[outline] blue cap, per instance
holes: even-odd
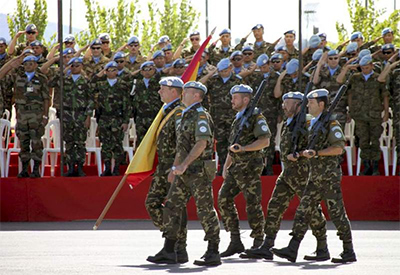
[[[170,44],[168,44],[161,50],[165,52],[166,51],[172,50],[172,45]]]
[[[238,51],[234,51],[230,56],[230,59],[232,59],[236,56],[243,56],[243,53],[241,51],[237,50]]]
[[[22,55],[29,54],[30,54],[34,55],[34,51],[31,49],[25,49],[24,51],[23,49]]]
[[[64,43],[69,42],[75,42],[75,37],[71,34],[69,34],[69,35],[65,37],[63,41]]]
[[[256,25],[251,29],[253,30],[260,29],[264,29],[264,28],[262,24],[258,24]]]
[[[26,32],[37,32],[37,28],[36,25],[32,24],[28,24],[25,29]]]
[[[309,40],[309,44],[310,48],[317,48],[321,42],[321,38],[317,35],[312,35]]]
[[[172,64],[172,67],[185,65],[186,63],[185,59],[179,58],[180,59],[176,59]]]
[[[31,47],[36,46],[43,46],[43,45],[40,41],[36,40],[30,43],[30,45]]]
[[[339,54],[339,51],[337,50],[331,50],[328,52],[328,56],[334,56]]]
[[[231,34],[231,30],[229,29],[223,29],[219,34],[219,36],[221,36],[225,34]]]
[[[63,51],[63,56],[66,55],[70,54],[74,54],[75,52],[76,51],[72,48],[65,48]]]
[[[362,57],[359,63],[360,66],[364,66],[368,65],[372,63],[372,56],[370,55],[364,55],[366,56]]]
[[[390,49],[394,50],[395,48],[395,46],[393,44],[389,43],[384,45],[381,47],[381,49],[382,51],[387,50],[392,50]]]
[[[287,63],[286,68],[287,74],[291,75],[292,74],[293,74],[298,71],[299,67],[299,63],[298,59],[292,59]]]
[[[144,67],[151,66],[155,66],[154,62],[152,61],[147,61],[143,63],[142,63],[140,67],[140,69],[143,69]]]
[[[108,62],[105,66],[106,71],[107,69],[113,67],[117,67],[118,65],[115,61],[112,61]]]
[[[165,55],[163,51],[162,50],[158,50],[153,54],[152,58],[154,59],[158,57],[165,57]]]
[[[290,92],[286,93],[282,96],[282,100],[291,99],[301,100],[301,102],[304,98],[304,94],[300,92],[296,91],[294,92]]]
[[[190,33],[189,37],[196,36],[196,35],[200,35],[200,32],[198,31],[192,31],[194,32]]]
[[[166,35],[164,35],[160,37],[158,41],[158,44],[165,43],[169,42],[170,40],[168,36]]]
[[[389,33],[393,33],[392,34],[394,33],[392,29],[389,27],[385,28],[384,28],[381,33],[382,35],[383,36]]]
[[[110,41],[110,35],[107,33],[103,33],[99,35],[99,39],[102,41]]]
[[[118,59],[125,58],[126,54],[123,52],[117,52],[113,57],[113,59],[114,61]]]
[[[22,63],[33,61],[33,62],[37,62],[37,60],[35,56],[31,55],[32,56],[27,56],[24,58]]]
[[[327,39],[327,37],[326,33],[319,33],[318,35],[321,39],[322,41],[322,39],[325,40]]]
[[[159,81],[159,84],[163,86],[174,87],[182,88],[184,84],[182,80],[178,77],[165,77]]]
[[[372,52],[368,49],[364,49],[360,51],[358,55],[358,58],[361,60],[364,56],[372,54],[370,53]]]
[[[283,35],[290,34],[296,35],[296,34],[295,30],[289,30],[283,33],[285,34]]]
[[[307,96],[308,99],[314,99],[322,97],[327,97],[329,93],[329,91],[325,89],[317,89],[315,90],[314,90],[308,93]]]
[[[277,59],[283,59],[283,55],[279,53],[275,53],[275,54],[271,56],[271,61]]]
[[[139,38],[137,36],[134,36],[130,37],[127,43],[129,45],[136,43],[139,44],[140,42],[139,43]]]
[[[355,42],[351,42],[347,47],[346,49],[346,53],[351,53],[357,51],[358,47],[358,44]]]
[[[191,88],[197,89],[203,91],[206,95],[207,91],[207,87],[201,83],[196,81],[190,81],[186,83],[185,83],[183,87],[184,89]]]
[[[316,61],[320,60],[321,56],[322,58],[323,50],[321,49],[316,50],[313,54],[312,57],[313,62],[314,61]]]
[[[287,47],[282,45],[282,46],[277,47],[276,51],[274,52],[284,51],[288,52],[288,51]]]
[[[102,45],[102,43],[100,39],[95,39],[90,43],[90,47],[92,47],[96,45]]]
[[[243,53],[246,51],[250,51],[254,52],[254,48],[250,45],[247,45],[243,47],[242,52]]]
[[[355,33],[351,34],[350,40],[353,41],[358,38],[362,38],[362,39],[364,38],[361,32],[357,31],[358,32],[353,32]]]
[[[236,85],[231,88],[230,93],[232,95],[238,93],[244,93],[251,94],[253,93],[253,89],[249,86],[248,85],[240,84],[241,85]]]
[[[229,59],[227,58],[223,58],[225,59],[222,59],[218,62],[217,67],[218,71],[221,71],[227,69],[230,65],[231,64]]]
[[[257,58],[256,62],[257,66],[261,67],[262,66],[268,63],[269,59],[268,55],[266,54],[262,54]]]
[[[0,38],[0,44],[4,44],[7,45],[7,42],[5,38],[1,37]]]
[[[76,64],[80,63],[78,64],[83,64],[83,58],[79,57],[73,57],[68,63],[68,65],[70,65],[74,63]]]

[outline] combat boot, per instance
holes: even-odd
[[[370,160],[363,160],[362,163],[363,161],[364,170],[359,174],[362,175],[371,175],[372,171],[371,170],[371,165]]]
[[[35,159],[34,164],[34,165],[32,173],[30,175],[31,178],[37,178],[41,177],[39,170],[39,169],[41,162],[42,161],[36,161]]]
[[[176,241],[177,240],[165,239],[164,247],[154,256],[148,256],[147,261],[158,264],[176,264],[177,262],[177,255],[174,249]]]
[[[77,176],[80,177],[85,177],[86,175],[83,171],[83,162],[77,162]]]
[[[373,161],[372,162],[372,175],[375,176],[380,175],[379,168],[379,161],[375,160]]]
[[[18,175],[17,177],[20,178],[24,178],[29,177],[28,168],[29,164],[29,160],[27,161],[22,162],[22,170]]]
[[[218,243],[209,242],[208,245],[207,251],[206,252],[201,258],[201,260],[195,260],[193,264],[195,265],[202,266],[216,266],[221,265],[221,258],[218,249]]]
[[[65,176],[68,177],[73,177],[75,174],[74,167],[74,163],[70,162],[72,163],[68,163],[68,170]]]
[[[332,262],[335,263],[342,263],[355,262],[357,261],[355,252],[354,251],[352,241],[348,242],[343,242],[343,247],[344,251],[340,254],[340,258],[332,258]]]
[[[238,234],[231,234],[231,241],[226,251],[223,252],[219,255],[222,257],[228,257],[234,255],[234,254],[243,252],[245,249],[243,244],[240,239],[240,234],[236,233]]]
[[[185,263],[189,261],[188,254],[186,248],[186,242],[184,241],[178,241],[176,244],[175,250],[177,255],[177,262],[181,264]]]
[[[294,237],[293,236],[289,243],[288,247],[283,248],[281,249],[271,248],[271,252],[275,255],[279,257],[284,258],[290,261],[291,262],[296,262],[297,255],[300,243],[300,242],[301,241]]]
[[[105,161],[105,169],[101,175],[102,177],[107,176],[112,176],[111,169],[111,161]]]
[[[116,162],[113,170],[112,175],[113,176],[118,176],[120,175],[119,166],[120,168],[119,161],[117,164]]]
[[[242,254],[241,253],[240,258],[264,259],[269,260],[273,260],[273,253],[269,250],[273,247],[274,243],[274,239],[272,239],[266,238],[260,247],[248,249],[244,251],[246,252]]]
[[[330,259],[330,256],[329,251],[327,246],[327,242],[326,238],[324,239],[317,240],[317,248],[315,252],[311,255],[306,255],[304,256],[304,260],[313,261],[325,261]]]

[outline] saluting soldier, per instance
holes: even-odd
[[[200,47],[200,32],[196,31],[195,31],[191,33],[190,32],[189,38],[191,43],[191,47],[182,50],[182,57],[185,58],[192,56],[193,56]]]
[[[110,60],[113,54],[113,53],[110,46],[111,42],[111,39],[109,34],[107,33],[103,33],[99,35],[99,38],[101,42],[101,49],[103,56],[104,56]]]
[[[9,47],[8,54],[11,55],[17,56],[21,55],[24,50],[33,42],[37,39],[38,33],[37,27],[33,24],[28,24],[25,29],[25,31],[19,31],[14,37],[11,41]],[[19,37],[25,33],[26,41],[27,42],[23,43],[17,44]],[[43,55],[46,56],[48,52],[46,47],[44,47]]]
[[[284,94],[290,91],[304,91],[307,83],[307,81],[304,81],[304,77],[302,83],[302,87],[299,87],[298,77],[300,73],[299,70],[299,62],[297,59],[293,59],[291,60],[290,60],[286,67],[286,70],[281,73],[277,81],[277,83],[275,87],[274,93],[276,97],[280,97]]]
[[[11,56],[6,52],[7,48],[7,42],[5,38],[1,37],[0,38],[0,69],[2,68],[4,64],[8,62],[11,58]]]
[[[117,64],[117,66],[118,72],[117,77],[120,78],[125,81],[130,85],[133,78],[132,74],[130,70],[126,68],[126,54],[122,52],[116,52],[113,57],[113,62],[114,60]]]
[[[140,48],[140,42],[137,36],[132,36],[125,45],[118,49],[116,52],[125,50],[127,48],[129,52],[127,58],[126,67],[132,72],[134,72],[140,69],[141,64],[146,61],[146,57],[141,55]]]
[[[231,30],[229,29],[223,29],[219,34],[220,37],[216,42],[212,43],[208,49],[209,50],[210,58],[209,60],[212,65],[217,65],[219,61],[225,58],[229,58],[232,53],[233,53],[234,49],[231,45]],[[221,45],[217,47],[216,46],[219,40],[220,42],[221,40]]]
[[[85,55],[83,62],[85,73],[90,80],[95,74],[96,74],[100,72],[108,62],[108,58],[104,57],[102,54],[101,49],[102,43],[100,39],[96,39],[91,42],[90,47],[90,48]]]

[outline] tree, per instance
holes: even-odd
[[[349,13],[353,31],[361,31],[364,37],[364,41],[370,41],[375,39],[381,36],[381,31],[387,27],[391,27],[395,31],[399,29],[400,15],[400,10],[396,10],[389,15],[388,19],[384,20],[380,22],[379,18],[386,13],[386,9],[376,9],[373,3],[377,1],[369,0],[368,1],[367,9],[364,5],[365,1],[361,0],[347,0],[348,8]],[[348,32],[343,23],[336,22],[336,27],[338,34],[339,40],[338,45],[345,41],[348,40],[351,33]],[[397,34],[394,41],[394,44],[399,47],[400,45],[400,38]]]

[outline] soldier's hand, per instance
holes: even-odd
[[[305,150],[303,154],[303,156],[309,159],[314,157],[316,155],[316,151],[314,150]]]
[[[187,167],[188,166],[183,165],[180,165],[176,166],[174,171],[173,172],[174,175],[181,175],[186,171]]]
[[[357,69],[359,65],[357,64],[351,64],[353,65],[349,65],[347,66],[348,70],[357,70]]]
[[[229,147],[229,150],[233,152],[234,153],[238,153],[244,151],[242,146],[238,144],[233,144],[233,145]]]
[[[17,38],[26,33],[26,31],[19,31],[16,35]]]
[[[128,124],[125,123],[121,125],[122,130],[125,132],[126,132],[128,128]]]
[[[171,170],[168,175],[168,178],[167,179],[169,183],[172,183],[174,181],[175,177],[175,176],[172,170]]]
[[[297,158],[293,155],[295,154],[289,154],[288,156],[287,154],[287,159],[294,162],[298,160],[299,155],[297,153]]]

